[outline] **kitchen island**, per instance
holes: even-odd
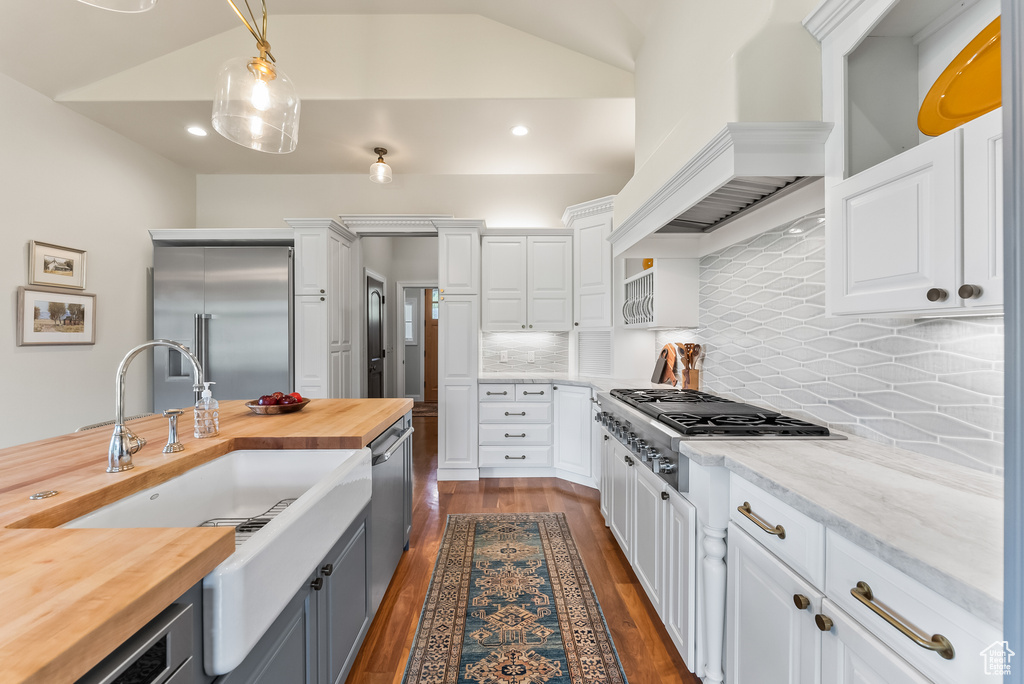
[[[179,429],[185,450],[171,455],[160,452],[167,435],[166,419],[156,416],[130,422],[130,428],[149,442],[134,456],[134,469],[114,474],[104,472],[111,428],[100,428],[0,450],[0,610],[7,617],[0,629],[0,666],[5,682],[73,682],[231,555],[235,549],[233,528],[99,529],[53,529],[102,506],[171,479],[195,467],[238,449],[352,449],[364,447],[413,407],[410,399],[315,399],[301,412],[275,416],[252,415],[241,400],[221,402],[221,432],[216,438],[193,439],[190,414],[183,415]],[[32,501],[31,494],[54,490],[57,495]]]

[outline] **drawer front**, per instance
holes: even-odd
[[[484,423],[552,423],[552,404],[548,403],[524,402],[510,403],[482,402],[479,409],[479,422]]]
[[[781,560],[820,589],[824,587],[824,526],[747,481],[734,474],[730,476],[730,518]],[[784,536],[766,531],[762,526],[773,529],[780,525]],[[748,508],[743,504],[749,504],[749,513],[745,515],[739,508]]]
[[[478,385],[479,393],[479,400],[482,402],[507,402],[514,401],[515,389],[515,385],[511,384],[499,384],[481,383]]]
[[[826,537],[826,555],[827,559],[826,592],[841,608],[895,652],[937,684],[965,684],[991,682],[994,678],[985,674],[982,652],[991,647],[1000,648],[1000,629],[985,622],[836,533],[829,531]],[[927,641],[940,634],[952,645],[954,657],[950,660],[917,644],[852,594],[851,590],[857,587],[859,582],[869,586],[873,603],[897,621],[908,626]]]
[[[552,445],[552,426],[548,424],[480,424],[479,429],[479,444],[482,446],[486,445],[505,446],[511,447],[521,445]]]
[[[480,447],[479,454],[479,462],[481,467],[550,467],[552,460],[552,450],[550,446],[504,447],[489,447]]]
[[[523,402],[551,402],[552,398],[552,384],[531,384],[515,384],[515,393],[516,401]]]

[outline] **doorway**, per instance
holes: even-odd
[[[399,281],[396,285],[395,292],[397,299],[398,327],[395,339],[397,346],[397,396],[413,399],[420,413],[431,407],[422,404],[436,405],[438,378],[437,344],[438,336],[438,289],[433,281]]]
[[[372,398],[381,398],[385,397],[384,390],[385,372],[384,367],[385,351],[384,308],[385,298],[384,293],[385,283],[383,278],[366,270],[367,318],[366,324],[367,336],[366,361],[367,365],[367,397]]]

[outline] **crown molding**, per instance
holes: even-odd
[[[597,214],[613,211],[616,196],[612,195],[601,198],[581,203],[567,207],[563,214],[561,221],[567,227],[572,221]]]
[[[361,236],[425,236],[436,235],[435,220],[451,219],[452,215],[430,214],[406,214],[394,215],[372,214],[360,214],[356,215],[339,215],[341,223],[352,232]]]

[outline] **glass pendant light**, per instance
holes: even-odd
[[[392,172],[390,166],[386,164],[383,157],[387,152],[386,148],[377,147],[373,150],[378,156],[378,161],[370,165],[370,172],[369,179],[373,182],[381,184],[391,183],[392,179]]]
[[[262,30],[258,31],[246,20],[232,0],[227,0],[256,39],[260,55],[252,58],[236,58],[228,61],[219,72],[211,122],[215,130],[230,141],[263,152],[279,154],[293,152],[297,145],[300,102],[292,82],[275,64],[266,37],[267,12],[264,0]]]
[[[138,13],[147,11],[153,8],[158,0],[78,0],[84,4],[112,11],[127,13]]]

